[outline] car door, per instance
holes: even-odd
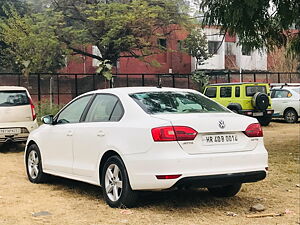
[[[74,159],[73,170],[74,174],[85,177],[89,177],[96,176],[99,169],[98,166],[100,156],[107,150],[113,148],[113,141],[111,141],[114,137],[115,129],[118,129],[119,124],[118,122],[122,117],[124,112],[123,107],[118,97],[110,94],[98,94],[93,101],[86,115],[84,122],[80,123],[74,134],[74,144],[73,148],[74,154]]]
[[[278,89],[275,89],[271,96],[272,98],[272,108],[274,109],[274,113],[273,116],[282,116],[284,112],[284,111],[288,106],[289,100],[288,95],[289,97],[289,91],[285,90]]]
[[[82,115],[84,111],[92,97],[92,95],[86,95],[75,100],[68,105],[55,117],[53,125],[44,125],[47,126],[44,131],[44,140],[41,144],[42,151],[43,155],[45,169],[61,173],[72,174],[73,156],[73,137],[74,131],[78,126]]]

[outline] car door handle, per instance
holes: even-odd
[[[67,136],[73,136],[73,132],[72,131],[68,131],[67,134]]]
[[[105,136],[105,133],[102,131],[98,131],[97,136],[101,137]]]

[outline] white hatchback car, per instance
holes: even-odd
[[[35,109],[30,96],[26,88],[22,87],[10,86],[0,86],[0,143],[19,142],[26,142],[30,132],[38,127],[36,116]]]
[[[185,89],[142,87],[118,88],[93,91],[79,96],[68,104],[54,117],[50,115],[43,117],[44,124],[30,134],[26,148],[25,159],[28,177],[31,182],[36,183],[44,181],[48,174],[60,176],[102,186],[105,200],[112,207],[133,206],[138,197],[137,190],[160,190],[186,186],[207,187],[212,194],[222,197],[234,196],[240,189],[242,183],[259,181],[266,177],[268,162],[268,155],[263,142],[263,135],[261,127],[256,119],[236,114],[196,91]]]
[[[273,118],[274,117],[284,118],[285,121],[289,123],[293,123],[297,122],[299,117],[300,117],[300,87],[292,87],[285,86],[281,87],[276,87],[271,90],[272,106],[274,110]]]

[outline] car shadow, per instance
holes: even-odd
[[[25,149],[25,144],[10,143],[6,143],[4,144],[0,144],[0,153],[4,153],[7,154],[12,153],[16,153],[23,152]]]
[[[135,208],[154,207],[158,207],[163,210],[167,211],[174,210],[180,208],[190,208],[201,207],[205,208],[208,207],[238,205],[244,205],[246,207],[255,201],[255,198],[245,197],[247,198],[242,198],[238,196],[227,198],[217,198],[213,196],[204,188],[199,188],[195,189],[181,189],[161,191],[139,191],[139,197],[138,202]],[[106,204],[103,196],[101,187],[86,183],[69,179],[51,176],[47,182],[48,185],[50,185],[52,190],[57,191],[67,191],[70,195],[75,195],[79,194],[83,197],[90,199],[98,199],[104,202],[102,204]]]
[[[299,124],[300,122],[299,118],[298,121],[295,123],[288,123],[283,119],[272,119],[271,123],[272,122],[273,122],[285,124]]]

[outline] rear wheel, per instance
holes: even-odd
[[[217,197],[230,197],[234,196],[240,191],[242,184],[238,183],[239,184],[235,184],[223,186],[218,187],[208,188],[209,192],[213,195]]]
[[[284,118],[287,123],[293,123],[297,122],[298,118],[297,112],[293,109],[287,109],[284,114]]]
[[[26,168],[28,179],[33,183],[41,183],[46,181],[48,175],[43,172],[42,165],[41,155],[38,146],[35,144],[33,144],[29,146],[27,151],[26,152]]]
[[[138,197],[136,192],[132,190],[129,181],[128,175],[124,164],[122,160],[117,156],[113,156],[108,159],[104,165],[101,178],[102,179],[101,183],[104,197],[108,205],[114,208],[117,207],[133,207],[136,203]]]

